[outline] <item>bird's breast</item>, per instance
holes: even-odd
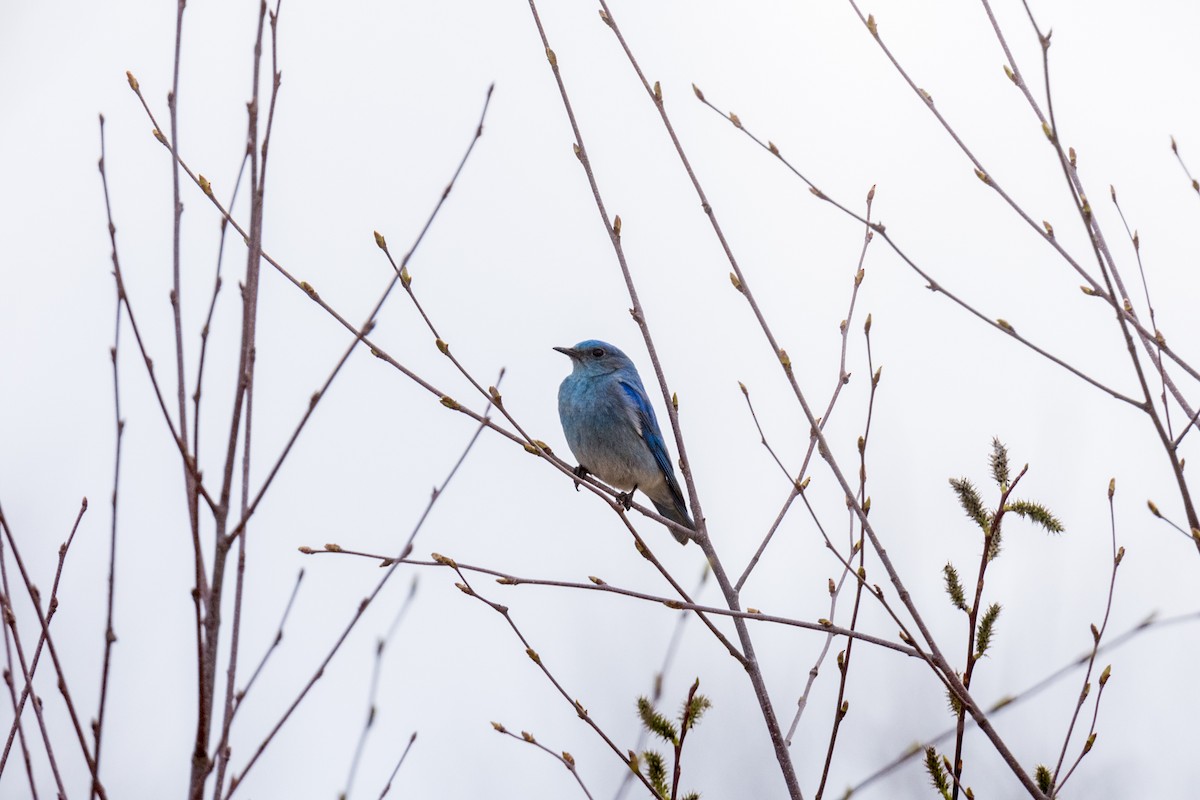
[[[659,477],[656,463],[620,396],[593,381],[568,377],[560,387],[559,398],[560,416],[569,447],[579,463],[606,483],[626,491],[636,486],[643,486]]]

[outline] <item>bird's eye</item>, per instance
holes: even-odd
[[[604,357],[605,353],[604,349],[598,347],[591,350],[591,354],[593,357],[598,359]]]

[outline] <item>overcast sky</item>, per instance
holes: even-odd
[[[392,274],[371,233],[381,231],[397,257],[411,245],[472,137],[489,85],[496,84],[481,140],[410,267],[414,290],[454,353],[485,387],[504,368],[504,404],[527,432],[569,459],[554,399],[569,363],[550,347],[598,337],[625,349],[639,366],[664,424],[667,413],[526,2],[316,3],[288,0],[279,21],[280,91],[266,185],[265,250],[348,318],[361,322]],[[1139,389],[1110,309],[1079,291],[1080,277],[992,191],[886,58],[846,1],[814,3],[615,2],[613,12],[650,81],[660,81],[667,110],[745,275],[812,405],[823,410],[833,389],[863,230],[694,97],[691,84],[780,151],[829,196],[859,213],[875,184],[873,213],[903,251],[949,290],[1105,384],[1131,395]],[[0,503],[36,582],[48,592],[58,551],[85,495],[91,502],[68,558],[54,631],[81,714],[95,714],[103,639],[114,437],[111,361],[115,296],[100,179],[98,113],[107,117],[108,174],[125,285],[159,377],[173,397],[170,160],[124,76],[129,69],[165,125],[176,16],[172,3],[51,4],[0,0]],[[1145,509],[1150,497],[1176,522],[1184,518],[1167,460],[1147,419],[951,304],[875,237],[851,321],[845,386],[825,431],[852,480],[870,392],[862,321],[872,313],[872,364],[883,367],[866,454],[872,520],[914,598],[955,664],[965,649],[965,621],[944,596],[941,569],[949,559],[973,582],[981,541],[946,482],[967,475],[995,503],[986,459],[995,435],[1028,470],[1017,495],[1046,503],[1067,526],[1059,537],[1012,519],[983,598],[1004,605],[991,655],[978,667],[972,691],[985,707],[1032,684],[1087,650],[1104,612],[1112,562],[1107,484],[1116,477],[1116,536],[1125,549],[1107,634],[1111,638],[1147,618],[1195,611],[1197,549]],[[771,447],[794,475],[810,430],[744,298],[653,106],[593,4],[546,1],[540,9],[608,208],[622,218],[622,241],[678,412],[709,530],[727,571],[741,574],[791,487],[762,445],[737,382],[747,385]],[[374,649],[418,578],[416,594],[384,656],[377,714],[351,797],[376,798],[411,733],[419,733],[390,797],[583,797],[569,773],[548,755],[492,731],[493,719],[573,756],[593,797],[613,797],[625,767],[549,684],[501,616],[458,591],[447,569],[398,568],[307,699],[237,792],[238,797],[334,797],[343,787],[366,710]],[[303,544],[395,554],[476,429],[387,364],[358,351],[319,406],[250,526],[240,675],[248,675],[270,642],[299,569],[307,571],[283,640],[236,720],[232,768],[239,772],[382,574],[370,560],[298,553]],[[1050,64],[1057,124],[1143,315],[1137,261],[1108,195],[1112,184],[1138,237],[1159,327],[1185,358],[1197,358],[1197,201],[1168,143],[1200,170],[1200,112],[1195,101],[1200,9],[1188,2],[1035,2],[1033,12],[1053,32]],[[178,458],[126,322],[119,337],[122,414],[127,421],[121,479],[114,665],[101,773],[110,797],[180,796],[186,788],[196,714],[191,545]],[[590,575],[663,597],[672,595],[607,506],[504,437],[485,431],[420,532],[414,549],[525,576],[583,582]],[[1095,263],[1041,126],[1012,82],[982,6],[945,0],[877,0],[868,6],[887,45],[1008,195],[1094,274]],[[635,703],[661,667],[678,612],[618,596],[538,586],[499,586],[480,576],[478,591],[502,604],[557,678],[623,750],[637,746]],[[1068,787],[1079,796],[1179,796],[1200,777],[1192,752],[1198,624],[1150,630],[1100,659],[1114,668],[1100,707],[1097,743]],[[227,199],[244,150],[256,3],[192,3],[185,14],[179,99],[181,155]],[[697,676],[714,707],[686,744],[683,785],[710,798],[786,796],[746,674],[693,618],[665,679],[663,707],[673,711]],[[348,342],[348,334],[295,287],[264,266],[259,319],[252,482],[257,487]],[[953,721],[937,681],[916,659],[857,646],[829,792],[839,792]],[[808,513],[797,503],[743,591],[743,605],[810,622],[829,615],[827,580],[840,572]],[[208,483],[218,481],[234,387],[245,247],[229,237],[206,369],[200,459]],[[219,215],[184,178],[182,307],[190,394],[218,251]],[[375,341],[442,392],[479,411],[483,400],[441,354],[409,299],[397,293],[383,311]],[[1077,673],[995,719],[1023,766],[1056,762],[1082,678]],[[808,630],[751,627],[776,711],[786,727],[825,638]],[[838,684],[830,654],[790,751],[807,798],[819,783]],[[40,685],[71,797],[86,796],[88,778],[47,662]],[[1041,52],[1020,3],[999,1],[994,12],[1028,81],[1042,100]],[[984,739],[968,734],[967,780],[983,798],[1016,796],[1021,788]],[[639,517],[639,531],[684,587],[700,579],[704,555]],[[849,527],[841,491],[817,459],[808,492],[823,523],[843,543]],[[915,763],[862,791],[861,797],[933,796]],[[867,597],[859,627],[895,641],[896,625]],[[0,780],[0,798],[26,797],[29,783],[15,754]],[[14,585],[24,642],[38,634],[24,591]],[[40,796],[54,795],[44,758],[35,749]],[[852,596],[844,591],[834,621],[847,622]],[[723,603],[710,580],[699,600]]]

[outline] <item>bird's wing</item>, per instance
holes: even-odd
[[[629,399],[632,412],[637,420],[637,426],[642,438],[647,445],[666,480],[671,491],[680,506],[685,508],[682,492],[677,482],[667,449],[652,406],[641,387],[625,380],[620,380],[619,385]]]

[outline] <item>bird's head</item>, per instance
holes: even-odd
[[[598,376],[626,369],[633,369],[633,365],[629,358],[619,349],[605,342],[597,340],[587,340],[577,344],[573,347],[554,347],[555,350],[566,355],[571,359],[574,373],[587,376]]]

